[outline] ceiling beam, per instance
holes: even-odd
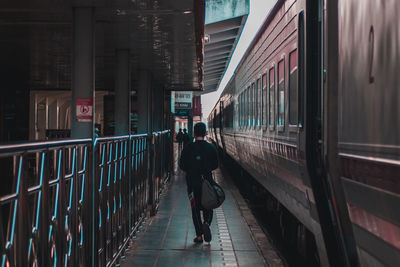
[[[219,22],[211,24],[206,25],[205,28],[205,32],[210,35],[216,33],[222,32],[234,29],[240,28],[242,24],[242,17],[237,17],[239,18],[234,18],[232,19]]]
[[[234,44],[234,39],[229,39],[231,40],[226,40],[218,42],[209,43],[205,45],[205,50],[207,51],[222,47],[227,46],[232,46],[233,42]]]
[[[231,30],[215,33],[210,35],[210,43],[214,43],[226,40],[235,39],[237,38],[238,33],[239,29],[237,28]]]

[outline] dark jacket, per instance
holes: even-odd
[[[180,143],[184,142],[183,141],[183,132],[180,131],[180,133],[179,131],[176,137],[176,140]]]
[[[190,139],[191,139],[188,133],[183,133],[182,138],[184,146],[185,146],[190,143]]]
[[[202,175],[207,179],[212,179],[212,170],[218,169],[218,163],[217,152],[215,146],[206,141],[202,140],[190,143],[183,149],[179,163],[179,167],[186,172],[186,178],[188,193],[192,192],[195,190],[200,190],[202,181],[201,176]]]

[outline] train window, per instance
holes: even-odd
[[[297,49],[293,51],[292,51],[289,56],[289,64],[290,68],[289,73],[289,124],[297,126],[298,122],[298,60],[297,53],[298,55]]]
[[[247,87],[244,91],[243,96],[243,105],[244,107],[243,112],[244,110],[243,115],[243,127],[246,127],[247,125],[247,119],[248,109],[247,111],[248,107],[247,94]]]
[[[243,103],[242,99],[243,93],[241,93],[239,97],[239,107],[240,111],[239,116],[239,126],[242,127],[243,110]]]
[[[239,94],[238,99],[238,106],[237,104],[238,108],[238,114],[237,112],[238,116],[238,126],[240,127],[241,111],[241,103],[240,98],[241,100],[241,94]]]
[[[249,111],[248,116],[249,116],[248,121],[248,126],[251,126],[252,124],[252,118],[253,114],[252,114],[253,112],[252,111],[253,107],[252,98],[253,95],[251,90],[251,86],[249,86],[247,90],[248,90],[248,98],[249,108],[248,113]]]
[[[275,65],[273,68],[269,70],[269,97],[268,95],[269,103],[269,113],[268,120],[270,129],[274,129],[275,121],[275,97]]]
[[[243,128],[246,124],[247,123],[245,117],[246,119],[246,99],[245,101],[246,95],[246,91],[243,91],[242,96],[242,105],[243,109],[242,116],[242,126]]]
[[[245,125],[246,109],[246,100],[245,102],[246,91],[243,91],[242,96],[242,127],[246,126]]]
[[[258,89],[256,81],[254,84],[253,82],[254,100],[254,117],[253,121],[254,121],[253,125],[256,127],[257,126],[258,116]]]
[[[252,98],[252,116],[252,126],[254,126],[256,125],[257,115],[257,97],[255,85],[253,82],[251,86]]]
[[[243,95],[243,91],[240,95],[240,104],[241,108],[240,111],[241,109],[240,116],[240,127],[243,127],[244,122],[243,124],[244,110]]]
[[[254,99],[253,89],[250,85],[248,89],[249,91],[249,113],[250,119],[249,126],[252,126],[253,125],[254,111],[254,102],[253,98]]]
[[[258,87],[256,81],[254,84],[253,82],[254,92],[254,103],[255,101],[254,106],[254,110],[255,114],[254,119],[254,126],[257,126],[258,124],[258,113],[259,115],[258,109],[258,105],[259,107],[258,102],[259,97],[258,94]]]
[[[241,95],[243,94],[240,94],[238,98],[238,123],[240,128],[241,126],[241,116],[242,112],[241,99]]]
[[[260,126],[262,123],[262,94],[261,79],[258,79],[256,84],[257,86],[257,126]]]
[[[284,126],[285,114],[285,62],[283,58],[278,64],[278,123],[277,121],[278,126]]]
[[[237,120],[239,124],[239,128],[240,126],[240,113],[242,112],[240,104],[240,94],[238,97],[238,105],[237,103],[238,110],[238,114],[237,112],[238,116],[238,120]]]
[[[263,74],[262,77],[262,94],[261,109],[262,119],[261,117],[262,125],[266,125],[267,117],[267,109],[266,105],[267,101],[266,102],[267,96],[266,87],[267,81],[266,74]]]
[[[243,126],[242,125],[242,103],[241,98],[242,100],[242,94],[240,94],[238,99],[239,105],[238,103],[239,117],[238,119],[239,123],[239,127]]]
[[[257,106],[256,99],[256,92],[255,87],[253,82],[251,85],[251,93],[253,96],[251,99],[251,100],[253,103],[253,110],[252,108],[253,116],[251,118],[251,126],[255,126],[257,124],[255,123],[257,114],[256,113],[256,104]]]
[[[251,124],[251,107],[252,109],[251,103],[250,96],[251,98],[250,90],[250,86],[249,86],[246,91],[246,100],[245,98],[246,104],[247,105],[246,112],[247,126],[250,126]]]
[[[247,96],[247,89],[245,89],[243,95],[243,103],[244,107],[243,112],[244,110],[243,115],[243,127],[247,126],[247,113],[248,115],[247,109],[248,105]]]

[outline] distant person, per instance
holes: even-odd
[[[187,130],[185,127],[183,130],[183,139],[182,137],[183,141],[183,147],[184,147],[189,143],[191,138],[190,137],[188,133],[187,134]]]
[[[202,179],[206,179],[213,183],[212,170],[218,169],[218,161],[216,147],[204,140],[206,133],[206,125],[201,122],[195,125],[194,128],[195,142],[190,143],[186,146],[184,148],[180,157],[179,166],[186,174],[187,191],[191,205],[192,217],[196,233],[196,237],[192,240],[196,243],[202,243],[204,235],[204,241],[210,242],[212,237],[210,229],[210,225],[212,221],[213,214],[213,210],[205,210],[201,205],[201,193]],[[201,221],[200,211],[202,211],[204,222]]]
[[[183,147],[183,135],[182,128],[180,128],[178,133],[176,137],[177,142],[178,140],[178,145],[179,151],[181,151]]]

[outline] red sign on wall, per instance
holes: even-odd
[[[82,122],[91,122],[93,118],[93,98],[77,98],[76,111],[76,117],[77,121]]]

